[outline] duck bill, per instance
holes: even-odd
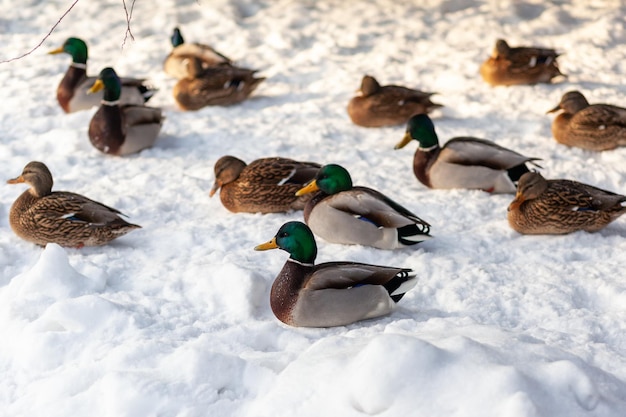
[[[518,210],[521,205],[525,200],[523,196],[519,193],[517,193],[514,200],[512,201],[507,209],[507,211],[511,211]]]
[[[253,249],[257,251],[262,251],[274,249],[277,249],[278,247],[276,243],[276,238],[274,237],[269,241],[265,243],[258,245]]]
[[[64,53],[63,47],[60,47],[49,51],[48,54],[57,54]]]
[[[295,193],[296,196],[300,196],[309,193],[319,190],[319,188],[317,185],[316,180],[312,180],[302,188]]]
[[[400,149],[406,146],[412,139],[409,133],[410,132],[405,132],[405,134],[401,141],[394,146],[394,149]]]
[[[555,107],[547,111],[546,114],[548,114],[556,112],[560,110],[561,110],[560,104]]]
[[[7,184],[13,184],[24,183],[25,181],[23,177],[24,176],[19,176],[19,177],[12,179],[7,180]]]
[[[87,94],[92,94],[101,91],[104,87],[104,82],[103,84],[102,80],[98,79],[91,87],[87,92]]]
[[[215,182],[212,188],[209,193],[209,196],[212,197],[213,197],[215,193],[219,190],[220,186],[217,182]]]

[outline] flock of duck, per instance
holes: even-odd
[[[215,181],[210,197],[218,192],[223,206],[232,212],[272,213],[303,209],[304,220],[285,223],[270,241],[257,246],[255,250],[282,249],[290,255],[271,287],[270,305],[277,318],[288,325],[322,327],[343,325],[389,313],[406,292],[417,283],[412,269],[347,262],[314,263],[317,251],[314,234],[329,242],[370,246],[384,250],[409,247],[430,238],[430,225],[393,199],[376,190],[353,184],[349,171],[340,165],[298,161],[280,157],[262,158],[249,163],[228,154],[214,163]],[[516,194],[508,209],[508,222],[513,229],[524,234],[563,234],[580,230],[597,231],[626,212],[626,196],[570,180],[545,178],[533,169],[539,161],[481,138],[463,137],[450,139],[441,147],[433,123],[427,113],[441,105],[430,101],[433,94],[394,85],[381,86],[372,76],[362,78],[360,93],[349,101],[347,111],[354,124],[367,127],[407,124],[405,135],[396,146],[398,150],[414,140],[419,143],[412,166],[417,180],[432,189],[462,188]],[[144,80],[119,77],[112,68],[104,68],[96,78],[86,76],[87,46],[80,38],[69,38],[61,47],[50,52],[71,54],[72,62],[57,90],[57,100],[66,113],[99,106],[89,125],[90,142],[102,152],[118,155],[132,154],[153,145],[163,121],[162,110],[144,105],[155,92]],[[45,164],[35,161],[28,163],[20,175],[7,183],[26,183],[31,187],[18,197],[10,209],[10,226],[19,237],[42,246],[52,242],[69,247],[102,245],[139,227],[124,220],[118,210],[72,192],[52,191],[53,177]],[[257,78],[254,70],[236,67],[232,61],[209,46],[184,42],[179,28],[172,35],[173,49],[164,62],[164,70],[179,80],[173,90],[174,98],[182,110],[195,110],[207,105],[228,105],[244,101],[264,78]],[[599,152],[626,144],[626,109],[606,104],[590,105],[579,91],[568,92],[551,112],[560,112],[551,126],[557,142]],[[511,47],[503,40],[497,40],[493,54],[481,65],[480,74],[491,86],[548,83],[555,77],[565,77],[558,68],[555,50],[530,47]]]

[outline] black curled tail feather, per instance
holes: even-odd
[[[418,223],[416,224],[411,224],[398,228],[397,227],[398,235],[398,240],[401,244],[406,245],[413,245],[421,242],[431,237],[429,234],[430,230],[430,226],[426,223]]]
[[[409,286],[405,289],[401,288],[407,282],[415,279],[415,275],[411,269],[403,269],[395,276],[389,281],[383,285],[389,294],[392,300],[397,303],[412,286],[413,285]]]

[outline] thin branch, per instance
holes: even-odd
[[[129,14],[126,4],[126,0],[123,0],[124,11],[125,11],[127,23],[127,27],[124,38],[122,46],[122,50],[124,48],[128,35],[133,41],[135,40],[133,35],[131,31],[130,24],[132,17],[133,10],[134,8],[135,0],[133,0],[131,5],[130,12]]]
[[[55,29],[78,2],[80,0],[75,0],[71,5],[53,26],[50,30],[41,41],[37,45],[27,52],[19,56],[5,60],[0,61],[0,64],[9,62],[21,59],[29,55],[39,48],[52,33]]]

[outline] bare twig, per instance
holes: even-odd
[[[38,44],[30,50],[22,55],[5,60],[0,61],[0,64],[9,62],[21,59],[29,55],[39,48],[44,42],[47,38],[51,36],[52,33],[55,29],[78,2],[80,0],[75,0],[67,10],[63,14],[55,24],[54,24],[50,30]]]
[[[124,38],[122,46],[122,50],[124,48],[128,35],[134,42],[134,37],[131,31],[130,24],[130,22],[132,18],[133,9],[134,9],[135,0],[133,0],[131,5],[130,12],[129,14],[129,12],[126,5],[126,0],[123,0],[123,4],[125,13],[126,13],[127,27]]]

